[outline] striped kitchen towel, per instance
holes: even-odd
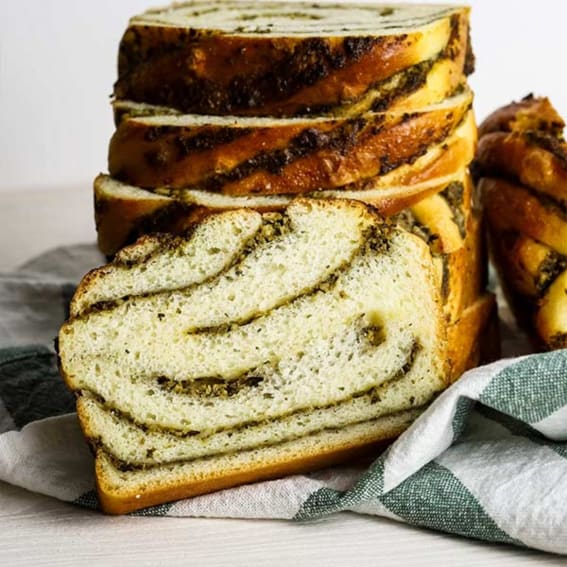
[[[309,520],[344,510],[373,515],[492,542],[504,542],[567,555],[567,351],[556,352],[505,359],[470,372],[437,399],[415,424],[369,466],[336,467],[315,473],[254,484],[144,510],[136,515],[202,516]],[[53,252],[16,273],[0,275],[0,372],[0,480],[87,507],[97,508],[92,458],[84,442],[74,411],[74,401],[59,377],[51,341],[64,318],[76,276],[100,260],[92,247],[76,247]]]

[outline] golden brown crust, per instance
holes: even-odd
[[[563,120],[547,98],[534,97],[530,95],[519,102],[514,102],[498,109],[488,116],[479,127],[479,133],[481,137],[494,132],[523,132],[531,130],[545,131],[556,134],[562,132],[565,125]]]
[[[463,308],[467,308],[473,304],[482,294],[486,289],[488,281],[488,256],[485,226],[483,220],[478,211],[472,211],[470,218],[470,223],[465,244],[465,258],[463,271],[464,283],[461,301]]]
[[[467,370],[495,360],[500,356],[500,344],[498,324],[497,307],[495,297],[488,293],[479,298],[463,312],[459,320],[448,327],[448,345],[451,381],[455,381]]]
[[[382,434],[371,440],[357,446],[351,444],[331,448],[318,454],[299,454],[247,470],[235,468],[227,472],[220,470],[199,481],[193,479],[154,488],[141,492],[133,491],[126,495],[121,489],[118,493],[105,481],[106,475],[103,462],[105,456],[97,455],[96,468],[97,490],[101,506],[104,512],[110,514],[124,514],[146,507],[204,494],[245,484],[284,477],[289,475],[309,472],[345,462],[352,462],[365,457],[378,454],[394,439],[402,433],[407,425]]]
[[[542,201],[540,197],[525,187],[502,179],[482,178],[479,184],[480,191],[485,205],[486,215],[490,227],[500,232],[512,230],[522,233],[549,246],[561,254],[567,254],[567,225],[564,213],[559,209],[551,204]]]
[[[415,113],[385,114],[369,114],[355,118],[321,121],[305,119],[292,122],[261,125],[228,122],[226,126],[206,126],[182,125],[177,118],[161,125],[143,118],[122,120],[111,141],[109,152],[109,171],[111,176],[124,182],[144,188],[194,189],[211,191],[227,195],[249,195],[296,194],[340,188],[357,189],[376,184],[376,179],[413,163],[430,149],[444,142],[465,120],[471,104],[471,96],[462,96],[455,105],[436,107]]]
[[[445,315],[448,324],[450,325],[459,320],[464,311],[474,303],[482,293],[486,286],[486,255],[484,251],[483,233],[481,229],[479,219],[471,215],[469,218],[467,235],[461,247],[449,254],[445,254],[437,257],[437,261],[441,275],[441,289]]]
[[[113,91],[117,99],[126,99],[166,106],[193,113],[269,116],[289,116],[312,113],[319,114],[333,107],[354,103],[379,83],[404,70],[438,57],[453,60],[455,64],[454,83],[458,85],[464,72],[469,72],[471,59],[468,37],[468,9],[464,8],[421,30],[399,35],[376,37],[371,35],[346,37],[322,36],[318,37],[242,35],[182,28],[131,24],[121,40],[119,55],[119,76]],[[401,91],[401,98],[419,88],[423,82],[423,72],[414,71]],[[385,109],[391,101],[380,101]]]
[[[482,175],[489,176],[500,176],[516,180],[520,183],[539,191],[562,202],[567,203],[567,144],[546,135],[534,136],[534,133],[514,133],[494,132],[480,138],[476,160]],[[548,147],[544,147],[540,144],[545,138],[555,146],[555,152],[550,151]]]

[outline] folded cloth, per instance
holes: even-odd
[[[336,467],[315,473],[244,486],[143,510],[134,515],[196,516],[309,520],[344,510],[380,516],[477,539],[509,543],[567,555],[567,351],[508,358],[471,371],[437,399],[417,422],[369,466]],[[74,411],[74,400],[59,378],[54,351],[50,344],[66,314],[66,310],[77,275],[101,260],[92,247],[83,246],[57,250],[31,263],[17,273],[0,275],[0,394],[0,480],[89,508],[98,508],[94,486],[93,459],[83,439]]]

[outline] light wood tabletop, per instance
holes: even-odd
[[[417,528],[384,519],[351,514],[339,514],[321,521],[305,524],[281,521],[146,517],[109,517],[0,483],[0,565],[121,565],[232,565],[323,565],[438,566],[443,564],[462,566],[516,566],[567,565],[567,559],[503,545],[492,545]],[[90,186],[87,182],[82,187],[0,193],[0,257],[3,271],[9,271],[36,255],[56,246],[94,241],[95,237]]]

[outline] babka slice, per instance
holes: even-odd
[[[59,333],[60,366],[68,386],[78,394],[81,424],[96,454],[97,482],[102,505],[107,512],[122,513],[149,505],[251,481],[317,468],[368,451],[375,443],[397,436],[452,379],[446,333],[431,254],[426,244],[415,235],[381,220],[370,207],[355,201],[297,199],[283,212],[262,214],[243,209],[208,217],[185,236],[148,236],[117,254],[114,262],[85,276],[74,297],[70,318]]]
[[[245,195],[236,197],[220,195],[206,191],[190,190],[179,191],[171,195],[163,195],[161,188],[154,192],[120,182],[106,175],[99,175],[94,182],[95,217],[99,247],[104,254],[111,256],[124,246],[133,242],[141,235],[153,232],[165,232],[180,233],[194,223],[211,214],[241,208],[250,208],[263,212],[282,210],[293,200],[293,195]],[[454,224],[450,204],[441,197],[428,202],[427,198],[450,187],[468,187],[466,162],[463,158],[460,168],[451,171],[446,175],[410,185],[399,185],[354,191],[341,190],[316,192],[305,196],[321,199],[340,197],[363,201],[372,205],[384,216],[390,216],[421,202],[415,213],[420,217],[430,219],[435,226],[431,228],[436,235],[441,228],[444,235],[443,252],[449,252],[462,244],[461,227]],[[470,208],[470,191],[467,191],[463,201],[455,210],[462,206],[459,223],[463,221],[462,215]]]
[[[455,6],[386,4],[345,4],[219,0],[194,0],[190,2],[153,10],[132,18],[120,44],[118,78],[114,90],[116,99],[161,105],[184,112],[224,115],[289,116],[312,114],[339,114],[352,111],[381,110],[400,104],[416,107],[437,102],[452,93],[473,70],[474,60],[469,39],[469,8]]]
[[[441,293],[445,313],[449,322],[456,320],[463,309],[474,301],[483,288],[485,281],[484,256],[482,252],[482,240],[479,222],[472,210],[472,185],[467,169],[455,174],[412,186],[374,190],[344,192],[348,197],[369,202],[384,216],[392,216],[393,221],[423,239],[429,246],[434,259],[436,277]],[[241,207],[251,208],[263,212],[283,210],[292,200],[290,195],[237,197],[221,196],[199,191],[187,191],[175,198],[163,196],[116,181],[107,176],[99,176],[95,181],[95,205],[99,247],[106,254],[110,256],[123,246],[131,243],[144,234],[155,232],[181,233],[206,216]],[[329,198],[336,193],[320,192],[317,198]]]
[[[201,190],[228,195],[302,194],[321,190],[344,189],[351,190],[408,184],[427,179],[428,167],[437,160],[448,159],[443,155],[448,146],[462,140],[468,141],[468,151],[462,152],[472,157],[476,141],[476,126],[471,112],[472,92],[467,90],[459,95],[432,106],[409,112],[368,113],[349,118],[333,118],[311,117],[280,119],[245,117],[240,118],[193,115],[156,115],[124,119],[119,125],[110,143],[108,164],[110,176],[127,183],[147,189],[168,188],[169,194],[188,189]]]

